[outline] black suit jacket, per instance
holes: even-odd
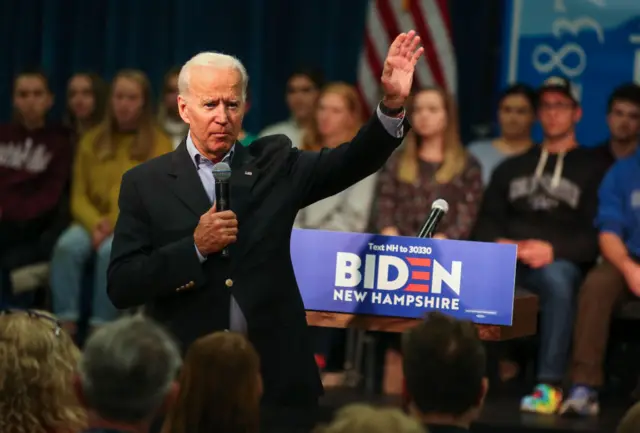
[[[239,223],[237,242],[230,246],[230,259],[225,259],[214,253],[201,265],[196,253],[193,234],[201,215],[208,211],[211,205],[184,142],[175,151],[144,163],[123,175],[119,200],[120,214],[116,225],[108,277],[108,294],[114,305],[120,309],[144,305],[146,314],[168,327],[179,340],[184,350],[198,337],[229,327],[230,293],[234,295],[248,323],[248,337],[260,355],[264,386],[264,403],[282,405],[316,401],[322,390],[307,331],[305,311],[295,278],[290,256],[290,237],[294,219],[299,209],[341,191],[378,170],[401,142],[386,131],[375,114],[352,141],[332,150],[306,152],[293,148],[289,139],[281,134],[257,139],[248,147],[236,145],[231,164],[230,203]]]

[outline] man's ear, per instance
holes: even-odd
[[[477,406],[479,407],[483,407],[489,388],[489,381],[487,377],[483,377],[481,384],[481,392]]]
[[[182,95],[178,95],[177,99],[179,115],[186,124],[190,124],[189,111],[186,100]]]
[[[164,398],[162,403],[159,409],[159,414],[162,415],[167,414],[171,408],[177,402],[180,390],[179,382],[174,381],[171,385],[167,393]]]

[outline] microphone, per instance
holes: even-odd
[[[212,171],[215,183],[216,211],[223,211],[230,210],[230,195],[229,180],[231,176],[231,167],[225,162],[219,162],[214,165]],[[226,246],[221,252],[222,257],[227,258],[229,257],[229,251]]]
[[[433,202],[431,207],[431,211],[429,214],[418,235],[419,238],[429,238],[433,237],[440,222],[446,213],[448,212],[449,206],[446,200],[442,199],[438,199]]]

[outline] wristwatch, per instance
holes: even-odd
[[[391,117],[396,117],[404,111],[404,107],[394,108],[390,108],[386,106],[383,102],[380,102],[380,111],[384,114]]]

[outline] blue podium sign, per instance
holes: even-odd
[[[485,324],[512,325],[516,259],[516,246],[481,242],[426,239],[313,230],[293,229],[291,241],[291,256],[295,274],[306,310],[408,318],[421,318],[429,311],[440,311],[455,317]]]
[[[564,75],[572,81],[581,100],[584,114],[577,131],[579,142],[584,145],[594,145],[607,138],[606,113],[607,100],[614,88],[622,83],[634,81],[640,83],[640,0],[506,0],[502,78],[503,86],[518,81],[538,87],[550,75]],[[537,139],[542,138],[537,130]]]

